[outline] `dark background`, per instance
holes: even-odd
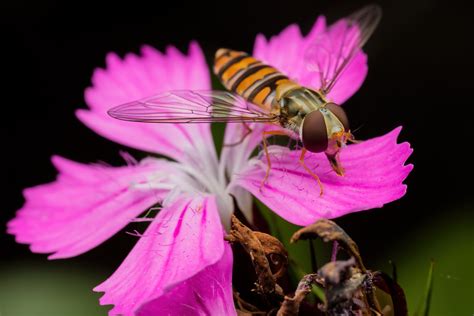
[[[363,6],[368,1],[314,1],[293,0],[287,1],[155,1],[148,4],[137,1],[78,2],[32,1],[1,2],[0,19],[2,31],[2,80],[1,165],[3,169],[1,220],[3,225],[23,203],[21,189],[54,180],[56,173],[50,162],[50,156],[57,154],[82,162],[106,161],[116,165],[122,162],[117,153],[122,147],[98,136],[81,124],[74,116],[75,109],[84,107],[83,92],[88,85],[94,68],[103,67],[106,53],[113,51],[123,56],[126,52],[137,52],[142,44],[150,44],[161,50],[171,43],[185,52],[190,39],[198,40],[209,61],[218,47],[228,47],[251,52],[255,36],[260,32],[268,36],[276,34],[291,23],[298,23],[306,33],[319,14],[325,14],[331,22]],[[408,192],[404,198],[378,210],[349,215],[337,221],[359,242],[370,263],[391,258],[391,248],[404,247],[400,243],[411,243],[434,218],[458,218],[472,222],[472,158],[471,154],[473,102],[471,94],[474,81],[472,73],[473,55],[471,11],[454,1],[378,1],[384,12],[382,22],[365,49],[369,56],[369,75],[362,88],[345,105],[353,127],[362,126],[357,133],[358,138],[365,139],[386,133],[396,127],[403,125],[400,141],[409,141],[415,150],[409,161],[416,167],[407,180]],[[87,266],[102,271],[103,279],[115,269],[136,241],[122,232],[98,248],[67,263],[52,263],[68,269],[72,266]],[[14,243],[13,237],[2,234],[2,260],[6,265],[24,262],[40,265],[46,262],[45,256],[30,253],[26,246]],[[450,233],[440,224],[435,233],[438,237]]]

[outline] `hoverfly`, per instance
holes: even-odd
[[[369,5],[331,26],[328,31],[338,23],[341,32],[337,34],[337,41],[329,37],[327,31],[318,37],[308,48],[303,58],[306,65],[320,79],[320,88],[303,87],[276,69],[243,52],[220,48],[215,54],[214,73],[229,91],[198,91],[182,90],[165,92],[147,98],[117,106],[109,110],[108,114],[116,119],[149,123],[194,123],[209,122],[248,123],[252,122],[278,124],[283,130],[263,132],[263,143],[268,165],[263,185],[269,174],[271,163],[267,148],[266,136],[275,135],[287,135],[295,137],[302,142],[303,148],[300,158],[300,163],[318,182],[322,193],[322,185],[317,176],[304,163],[305,152],[325,153],[334,171],[342,176],[344,171],[339,161],[339,153],[346,143],[353,140],[346,114],[341,107],[327,99],[327,95],[336,85],[341,75],[372,34],[381,19],[381,8],[376,5]]]

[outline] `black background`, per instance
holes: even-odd
[[[122,147],[98,136],[81,124],[74,116],[75,109],[84,108],[83,91],[88,86],[94,68],[103,67],[106,53],[114,50],[122,56],[128,52],[138,52],[140,45],[147,43],[162,50],[170,43],[185,51],[190,40],[198,40],[209,61],[218,47],[228,47],[251,52],[256,34],[261,32],[268,36],[277,33],[290,23],[298,23],[306,33],[318,15],[324,13],[331,22],[368,3],[364,1],[292,1],[195,1],[188,3],[180,1],[154,1],[149,3],[112,1],[108,2],[20,1],[1,4],[2,44],[1,75],[2,79],[1,130],[2,201],[1,214],[2,223],[6,222],[23,203],[21,189],[54,180],[56,173],[50,162],[50,156],[57,154],[82,162],[106,161],[116,165],[122,162],[117,153]],[[350,215],[338,220],[365,249],[366,253],[389,244],[401,234],[413,231],[427,219],[454,205],[472,204],[471,181],[472,114],[473,58],[471,11],[452,1],[401,1],[379,1],[384,11],[382,23],[366,47],[369,57],[369,75],[360,91],[345,104],[353,127],[363,126],[356,134],[360,140],[381,135],[400,125],[404,126],[400,140],[410,142],[415,150],[409,161],[416,167],[407,180],[408,192],[404,198],[388,205],[384,209]],[[136,241],[121,233],[100,247],[75,259],[109,267],[111,273]],[[2,255],[9,260],[45,260],[45,256],[31,254],[25,245],[14,244],[13,237],[2,234]]]

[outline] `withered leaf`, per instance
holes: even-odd
[[[305,299],[306,295],[310,293],[312,288],[312,284],[314,284],[318,281],[319,277],[315,274],[308,274],[303,277],[299,283],[296,291],[293,297],[285,296],[284,300],[280,308],[277,313],[277,316],[297,316],[299,312],[301,302]]]
[[[282,244],[275,238],[269,235],[262,233],[256,233],[243,224],[234,216],[232,216],[231,223],[231,229],[229,234],[224,238],[230,242],[239,242],[249,255],[253,264],[257,277],[257,291],[264,295],[274,296],[283,297],[283,291],[276,281],[277,276],[285,274],[287,263],[287,253]],[[271,258],[271,263],[279,268],[275,273],[272,272],[271,265],[267,257],[268,254]]]
[[[363,283],[366,279],[366,275],[362,273],[356,266],[355,258],[344,261],[334,261],[328,263],[318,270],[318,275],[324,279],[325,287],[325,291],[327,302],[325,308],[326,313],[329,315],[352,315],[352,312],[356,310],[363,310],[365,307],[364,298],[362,292],[361,293]]]
[[[311,225],[305,227],[301,229],[294,233],[290,241],[290,242],[294,243],[301,239],[314,239],[319,237],[325,241],[325,242],[334,241],[338,242],[341,247],[351,256],[355,258],[357,265],[362,272],[365,273],[366,269],[364,265],[357,245],[344,230],[340,227],[334,222],[330,220],[324,219],[320,219],[315,223]]]
[[[394,316],[404,316],[408,315],[408,310],[406,298],[403,290],[397,282],[384,272],[376,271],[373,275],[372,279],[375,286],[380,289],[387,293],[391,296],[393,306]]]
[[[257,237],[261,244],[271,268],[273,274],[276,279],[281,278],[286,272],[288,265],[288,253],[283,244],[279,240],[272,236],[268,234],[256,231],[254,231],[254,235]]]

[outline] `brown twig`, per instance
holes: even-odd
[[[263,316],[267,314],[266,313],[262,311],[261,312],[258,308],[251,304],[247,302],[243,299],[241,298],[239,293],[235,291],[233,292],[234,300],[237,304],[238,307],[237,312],[239,316],[255,316],[259,315]]]
[[[311,291],[312,287],[312,284],[316,283],[318,276],[315,274],[308,274],[303,277],[299,283],[296,291],[293,297],[285,296],[284,300],[280,308],[277,313],[277,316],[297,316],[299,312],[301,302],[302,302]]]

